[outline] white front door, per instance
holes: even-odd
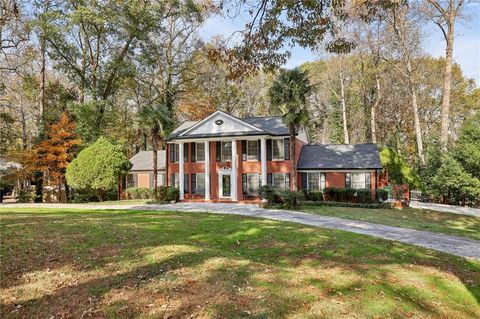
[[[231,198],[231,188],[232,190],[231,184],[232,182],[231,173],[223,173],[223,172],[219,174],[219,197],[222,198]]]

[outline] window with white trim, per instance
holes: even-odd
[[[196,161],[199,162],[204,162],[205,160],[205,144],[203,143],[195,143],[196,153]]]
[[[221,160],[222,162],[231,161],[232,159],[232,142],[228,141],[226,142],[221,142]]]
[[[322,191],[325,189],[326,185],[326,174],[324,173],[307,173],[307,189],[310,190],[318,191]]]
[[[136,187],[137,183],[137,174],[127,174],[127,178],[126,185],[127,188]]]
[[[256,196],[258,195],[260,174],[256,173],[250,173],[252,174],[247,174],[247,195]]]
[[[283,138],[281,139],[272,139],[272,159],[275,160],[283,160],[285,159],[284,148],[284,140]]]
[[[320,186],[319,183],[319,173],[307,173],[307,189],[310,190],[318,191]]]
[[[258,154],[258,141],[256,140],[247,140],[247,160],[252,161],[257,161],[259,157]]]
[[[370,189],[371,186],[370,173],[367,173],[363,172],[361,173],[346,173],[346,187],[351,187],[357,189]]]
[[[272,176],[273,182],[273,186],[280,189],[289,189],[290,187],[290,185],[289,174],[285,173],[273,173]]]

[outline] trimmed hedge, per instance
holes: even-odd
[[[376,192],[376,196],[377,200],[382,201],[386,201],[388,198],[388,191],[385,189],[377,189]]]
[[[164,187],[160,187],[156,190],[158,191],[157,195],[156,199],[155,197],[156,202],[162,203],[174,201],[178,201],[179,199],[179,193],[180,195],[179,189],[171,186],[162,186]]]
[[[282,190],[279,195],[283,203],[284,207],[290,209],[294,208],[298,208],[300,206],[300,202],[304,199],[304,195],[302,191],[300,191]]]
[[[372,194],[370,189],[358,189],[356,192],[357,198],[360,203],[371,203],[372,201]]]
[[[262,199],[266,199],[268,203],[269,204],[278,203],[281,201],[279,197],[279,190],[275,187],[271,185],[264,185],[259,187],[259,195]]]
[[[151,189],[147,188],[131,187],[133,188],[128,188],[125,190],[126,196],[127,194],[127,199],[152,199],[153,195],[153,191]]]
[[[309,207],[321,206],[338,207],[346,207],[367,208],[375,209],[386,208],[392,208],[391,204],[389,203],[359,203],[341,202],[325,201],[321,202],[307,201],[302,201],[301,205]]]
[[[312,201],[323,201],[323,193],[319,191],[315,191],[303,190],[305,200]]]

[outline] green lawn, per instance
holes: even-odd
[[[0,212],[1,247],[0,301],[2,318],[49,318],[54,317],[95,318],[390,318],[480,318],[480,262],[456,257],[416,247],[352,233],[308,227],[297,224],[225,215],[171,212],[4,209]]]
[[[402,227],[441,233],[458,236],[472,238],[470,239],[480,240],[480,218],[472,216],[467,216],[463,215],[408,208],[400,210],[394,209],[370,209],[358,208],[336,207],[303,207],[301,211],[321,215],[358,220],[376,223],[386,225]]]
[[[116,200],[112,201],[94,202],[90,202],[87,204],[94,205],[138,205],[148,204],[146,203],[150,200],[146,199],[133,199],[129,200]]]

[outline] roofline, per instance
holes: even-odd
[[[180,136],[172,138],[167,140],[167,143],[173,143],[177,140],[189,141],[206,140],[217,140],[231,137],[231,138],[235,137],[239,138],[254,137],[258,138],[263,137],[268,138],[289,137],[289,134],[281,134],[277,135],[260,132],[258,134],[254,134],[250,133],[246,134],[241,133],[239,134],[217,135],[201,136],[188,136],[184,137]]]
[[[379,170],[384,168],[382,167],[368,167],[362,168],[364,167],[348,168],[303,168],[297,167],[297,171],[299,172],[304,171],[339,171],[358,170]]]
[[[177,136],[179,137],[184,135],[196,128],[198,127],[209,119],[217,114],[222,114],[228,117],[230,117],[234,119],[243,123],[253,129],[259,132],[267,133],[267,132],[263,130],[232,115],[223,111],[219,110],[217,110],[206,117],[200,121],[199,121],[190,127],[180,134]]]

